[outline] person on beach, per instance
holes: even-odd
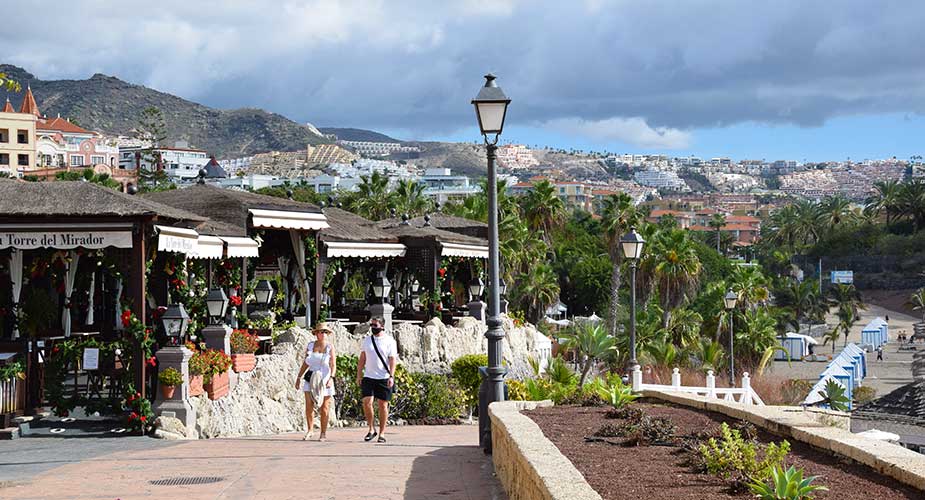
[[[335,394],[334,383],[334,376],[336,372],[336,352],[330,338],[333,332],[326,322],[320,322],[314,330],[315,341],[309,342],[305,354],[305,358],[298,375],[296,383],[296,388],[304,391],[305,403],[305,414],[308,428],[302,440],[309,440],[313,434],[315,409],[319,409],[320,417],[320,432],[319,441],[324,441]]]
[[[878,345],[877,350],[876,348],[877,356],[877,361],[883,361],[883,349],[882,345]]]
[[[377,442],[382,443],[386,442],[384,434],[388,416],[388,406],[392,396],[394,387],[394,377],[397,360],[397,346],[395,341],[391,336],[384,333],[383,320],[379,318],[373,318],[370,322],[370,329],[371,335],[365,338],[363,342],[357,369],[357,383],[361,388],[364,413],[368,427],[368,432],[364,439],[367,443],[378,436]],[[373,401],[378,403],[379,421],[378,434],[375,427]]]

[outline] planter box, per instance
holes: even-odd
[[[232,368],[236,373],[252,371],[256,365],[256,358],[254,353],[247,354],[231,354],[232,364]]]
[[[204,393],[203,380],[203,375],[191,375],[189,378],[189,396],[192,397],[201,395]]]
[[[210,400],[216,400],[228,394],[230,387],[230,381],[228,372],[223,373],[218,375],[214,375],[209,384],[203,384]]]

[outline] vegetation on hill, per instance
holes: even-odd
[[[280,115],[257,109],[218,110],[142,86],[128,83],[114,77],[97,74],[86,80],[41,80],[19,67],[0,64],[0,73],[5,73],[22,87],[31,86],[41,112],[46,115],[68,117],[80,123],[83,127],[108,134],[131,136],[145,109],[156,108],[162,111],[166,124],[166,143],[171,145],[178,140],[186,141],[193,147],[204,149],[219,157],[240,156],[273,150],[288,151],[304,149],[308,144],[316,144],[330,141],[315,134],[307,127]],[[22,95],[10,94],[11,100],[20,100]]]
[[[398,143],[402,141],[400,141],[389,136],[381,133],[369,130],[353,128],[327,127],[320,127],[318,130],[324,134],[332,134],[336,135],[338,140],[353,141],[377,142]]]

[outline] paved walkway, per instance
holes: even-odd
[[[0,487],[0,499],[123,499],[147,498],[192,500],[199,499],[467,499],[506,499],[503,490],[494,476],[491,462],[477,446],[477,425],[409,426],[395,428],[386,436],[390,441],[382,445],[361,441],[366,429],[331,429],[328,442],[304,441],[295,434],[258,438],[198,440],[140,450],[121,451],[63,465]],[[159,486],[149,483],[161,479],[195,477],[221,478],[212,484],[177,486]],[[0,465],[1,472],[9,463]]]

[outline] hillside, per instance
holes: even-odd
[[[130,135],[139,122],[143,109],[154,106],[160,109],[166,119],[168,143],[183,139],[194,147],[205,149],[219,157],[240,156],[275,150],[282,151],[302,150],[307,144],[330,142],[315,134],[307,127],[278,114],[250,108],[227,110],[215,109],[139,85],[130,84],[114,77],[97,74],[86,80],[41,80],[19,67],[0,64],[0,70],[21,84],[24,92],[27,85],[31,87],[41,112],[46,115],[68,117],[86,128],[113,135]],[[17,110],[22,99],[22,93],[8,95]]]
[[[378,142],[396,143],[403,142],[384,134],[370,130],[351,128],[325,127],[320,127],[318,130],[324,134],[333,134],[337,136],[338,140],[353,141]]]

